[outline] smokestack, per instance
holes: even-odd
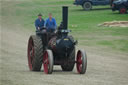
[[[63,14],[62,12],[63,16],[62,14],[63,18],[63,29],[68,29],[68,7],[67,6],[63,6]]]

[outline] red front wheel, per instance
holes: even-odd
[[[51,50],[46,50],[44,53],[43,58],[43,62],[44,72],[47,74],[52,74],[53,68],[53,55]]]
[[[80,74],[84,74],[86,72],[87,64],[87,58],[86,54],[84,50],[79,50],[77,53],[77,60],[76,58],[77,64],[76,65],[78,73]]]

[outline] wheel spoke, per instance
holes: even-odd
[[[81,72],[82,66],[82,65],[79,65],[79,69]]]
[[[32,47],[32,56],[34,56],[34,47]]]
[[[78,62],[80,64],[82,64],[82,60],[80,58]]]
[[[82,56],[80,51],[77,56],[77,69],[78,73],[81,73],[82,67]]]
[[[48,71],[49,63],[48,57],[48,54],[47,51],[44,55],[44,61],[43,59],[44,67],[44,71],[47,75]]]
[[[31,60],[31,64],[33,64],[34,53],[34,49],[32,45],[31,44],[32,48],[31,46],[30,56]]]

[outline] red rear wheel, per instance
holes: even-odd
[[[31,35],[33,36],[30,36],[28,43],[28,48],[27,53],[28,57],[27,55],[28,59],[28,65],[30,70],[33,71],[40,71],[41,69],[43,58],[43,53],[42,55],[43,49],[43,47],[41,38],[35,35]]]
[[[34,46],[32,38],[29,40],[28,47],[28,61],[29,69],[32,70],[32,66],[34,57]]]
[[[85,50],[79,50],[77,53],[77,65],[76,65],[78,73],[83,74],[86,72],[87,64],[87,57],[85,52],[83,51]]]
[[[51,74],[53,70],[53,55],[51,50],[46,50],[44,53],[43,57],[43,61],[44,71],[46,74]]]

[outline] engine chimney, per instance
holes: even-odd
[[[63,15],[63,29],[68,29],[68,7],[67,6],[63,6],[63,10],[62,15],[63,13],[62,17]]]

